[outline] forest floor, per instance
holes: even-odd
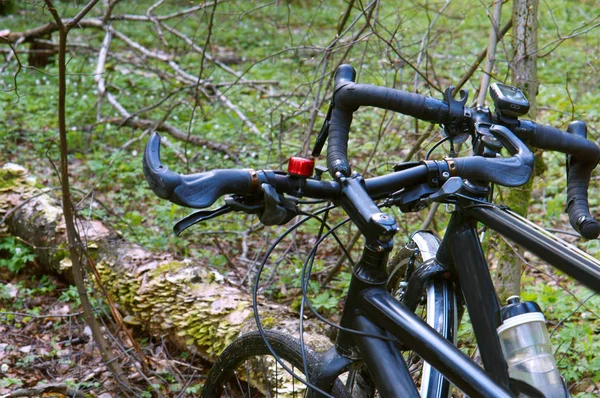
[[[85,393],[95,397],[105,398],[122,396],[122,390],[111,373],[105,367],[83,316],[76,290],[58,278],[33,272],[36,266],[32,263],[17,275],[0,270],[0,283],[4,286],[0,290],[0,376],[0,396],[15,394],[18,390],[33,389],[26,396],[66,396],[71,397]],[[153,372],[144,380],[140,372],[130,372],[127,378],[129,383],[142,387],[142,396],[152,396],[152,390],[147,387],[149,383],[164,387],[163,396],[196,396],[210,365],[198,358],[179,352],[170,352],[170,347],[165,342],[147,335],[141,329],[134,329],[134,337],[141,344],[144,355],[152,365]],[[122,332],[124,341],[128,338]]]
[[[326,115],[332,90],[329,78],[339,63],[348,62],[356,66],[360,83],[385,85],[442,99],[442,90],[461,79],[487,44],[489,25],[487,3],[473,0],[381,2],[294,0],[264,4],[258,1],[220,1],[214,9],[197,7],[193,13],[169,16],[205,2],[184,0],[117,2],[110,27],[116,30],[106,59],[99,66],[106,30],[91,25],[70,34],[68,90],[69,162],[77,213],[103,221],[126,239],[151,250],[168,251],[181,258],[200,258],[225,277],[232,277],[231,264],[244,276],[282,229],[261,227],[254,217],[227,214],[177,238],[169,232],[173,222],[192,211],[156,198],[144,183],[140,162],[148,133],[164,121],[182,132],[177,138],[167,132],[162,154],[165,164],[182,173],[221,168],[281,169],[290,156],[307,154]],[[0,234],[0,396],[44,382],[105,398],[119,396],[120,388],[102,364],[82,315],[77,290],[54,276],[39,273],[25,243]],[[573,118],[587,120],[591,139],[600,138],[600,68],[597,0],[540,2],[538,121],[564,129]],[[4,62],[0,67],[0,165],[11,161],[27,168],[40,185],[58,192],[57,65],[43,38],[37,54],[27,40],[13,43],[20,57],[17,62],[8,46],[2,46]],[[545,310],[559,366],[574,395],[587,398],[600,396],[600,337],[600,297],[527,255],[522,282],[524,300],[535,300]],[[386,112],[361,109],[354,120],[350,153],[354,169],[367,176],[383,175],[405,159],[420,161],[442,136],[437,128]],[[134,335],[152,364],[149,374],[133,371],[127,376],[143,390],[142,395],[196,396],[210,365],[134,328]],[[547,170],[534,184],[530,219],[546,228],[556,230],[593,255],[600,256],[600,241],[583,242],[574,238],[564,212],[565,192],[564,154],[544,154]],[[304,238],[284,242],[269,272],[268,298],[299,308],[299,273],[319,226],[309,225]],[[320,285],[341,254],[333,243],[321,249],[310,284],[310,297],[318,309],[335,320],[349,280],[347,271],[339,273],[325,289]],[[26,1],[18,12],[0,17],[1,36],[48,24],[51,18],[42,1]],[[510,84],[510,34],[500,44],[492,80]],[[405,239],[423,223],[428,211],[406,214],[390,209],[400,224],[399,240]],[[462,348],[471,354],[475,344],[466,318],[460,333]],[[599,214],[600,196],[596,175],[589,194],[593,213]],[[61,13],[74,15],[83,1],[57,1]],[[449,215],[439,210],[430,228],[443,234]],[[149,121],[150,125],[128,125],[127,111]],[[478,68],[465,87],[476,93],[481,73]],[[125,342],[128,338],[105,317],[98,317]],[[431,158],[443,158],[451,148],[446,144],[439,146]],[[106,8],[99,3],[89,16],[101,20]],[[357,229],[350,226],[339,234],[349,243]],[[503,9],[503,23],[510,19],[510,5]],[[501,203],[506,190],[496,189],[496,200]],[[28,64],[41,58],[47,64],[33,67]],[[150,20],[151,12],[168,19]],[[208,58],[197,46],[208,46]],[[100,91],[100,76],[107,91]],[[342,220],[340,211],[331,218]]]

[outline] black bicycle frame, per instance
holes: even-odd
[[[335,346],[324,356],[320,369],[316,369],[312,382],[328,392],[339,374],[343,373],[354,361],[364,360],[375,385],[382,397],[418,397],[418,393],[407,368],[394,342],[389,340],[392,335],[405,347],[412,350],[468,395],[474,397],[513,397],[516,390],[527,387],[510,379],[497,334],[496,315],[500,307],[477,233],[476,226],[480,222],[596,291],[600,293],[600,262],[509,210],[492,205],[471,203],[453,212],[437,255],[438,262],[452,274],[457,285],[461,286],[465,304],[469,312],[485,370],[440,335],[409,309],[386,291],[386,264],[390,248],[380,246],[376,249],[365,247],[362,258],[355,266],[341,322],[342,326],[362,332],[362,334],[340,331]]]

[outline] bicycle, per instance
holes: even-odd
[[[283,392],[277,366],[295,374],[297,367],[304,375],[298,377],[309,387],[307,393],[319,396],[449,397],[452,384],[471,397],[545,396],[537,388],[510,376],[497,331],[500,307],[477,232],[477,222],[495,231],[594,290],[600,293],[600,262],[506,208],[490,202],[490,184],[515,187],[525,184],[531,176],[534,158],[525,141],[534,147],[567,153],[567,209],[571,225],[587,240],[599,236],[600,224],[590,215],[587,194],[591,173],[600,159],[600,148],[586,138],[585,122],[573,122],[566,131],[519,118],[527,112],[526,98],[498,85],[492,94],[497,110],[466,107],[467,93],[462,91],[459,99],[453,99],[451,86],[441,100],[388,88],[355,83],[355,71],[350,65],[341,65],[336,72],[334,97],[312,153],[317,157],[328,139],[327,165],[331,180],[324,180],[318,172],[314,177],[309,161],[293,161],[288,172],[265,170],[216,170],[190,175],[179,175],[160,163],[160,137],[153,133],[144,153],[144,170],[148,183],[158,196],[185,207],[206,208],[226,194],[225,206],[212,211],[201,211],[184,218],[174,227],[177,233],[205,219],[235,210],[257,215],[265,225],[285,224],[299,214],[294,196],[329,200],[342,207],[366,239],[362,255],[353,272],[334,347],[319,356],[296,339],[263,329],[256,313],[258,332],[240,338],[226,349],[209,374],[203,392],[204,397],[233,396],[222,386],[239,386],[243,397],[259,391],[268,396]],[[442,125],[449,140],[471,137],[473,155],[399,164],[391,174],[365,179],[351,170],[347,157],[348,138],[354,112],[361,106],[378,107]],[[427,231],[416,232],[389,269],[389,258],[397,228],[395,219],[379,208],[397,206],[404,212],[419,210],[436,201],[454,207],[444,236],[440,240]],[[455,346],[457,319],[463,304],[469,312],[480,353],[483,369]],[[263,375],[256,384],[247,380],[251,375],[248,367],[236,368],[249,357],[271,355],[270,364],[275,363],[275,376]],[[425,362],[416,382],[401,352],[411,350]],[[304,305],[306,280],[311,264],[309,260],[302,280]],[[429,316],[424,320],[414,312],[422,306]],[[503,147],[511,157],[499,157]],[[317,245],[338,226],[321,236]],[[267,387],[256,387],[266,381]]]

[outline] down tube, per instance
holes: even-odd
[[[368,319],[389,332],[405,345],[413,350],[422,358],[438,370],[449,380],[471,397],[502,398],[514,397],[510,392],[493,381],[482,368],[475,363],[467,356],[440,335],[419,317],[381,288],[372,288],[362,292],[363,300],[359,300],[364,314]]]
[[[510,240],[518,244],[548,263],[576,279],[600,294],[600,262],[584,252],[509,210],[488,206],[478,206],[470,208],[466,211],[469,216],[481,222]]]

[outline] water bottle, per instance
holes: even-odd
[[[507,305],[500,310],[501,325],[497,329],[503,353],[507,363],[510,377],[526,382],[536,388],[548,398],[562,398],[569,397],[566,387],[558,371],[549,338],[545,323],[545,318],[539,306],[534,302],[521,302],[519,296],[512,296],[507,301]]]

